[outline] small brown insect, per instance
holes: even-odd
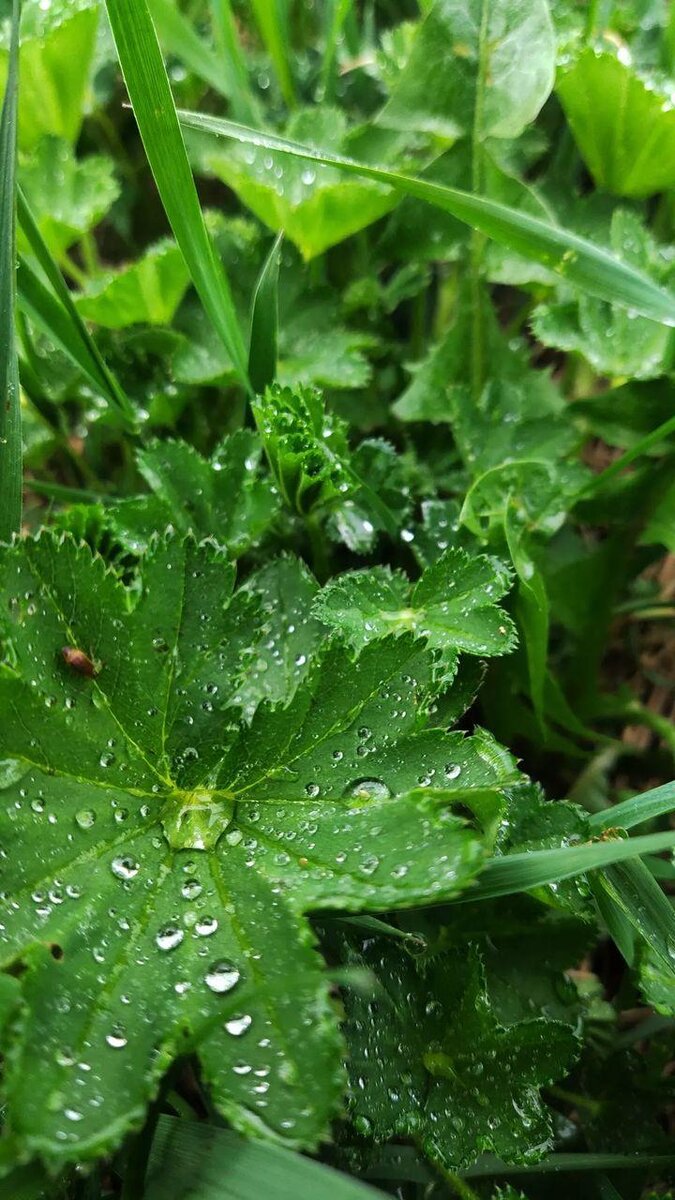
[[[101,668],[101,664],[91,658],[81,650],[70,646],[64,646],[61,652],[65,663],[72,670],[84,676],[91,678],[95,677],[99,672]]]

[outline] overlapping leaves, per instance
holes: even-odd
[[[483,734],[474,739],[424,726],[432,679],[427,653],[411,637],[384,640],[355,659],[338,644],[324,642],[286,704],[255,703],[250,637],[261,612],[256,588],[233,594],[234,570],[218,546],[173,538],[154,542],[143,559],[141,581],[129,593],[87,548],[44,534],[3,552],[4,663],[0,676],[2,787],[0,818],[3,902],[2,959],[6,968],[20,968],[23,1008],[6,1047],[5,1099],[8,1131],[20,1153],[38,1153],[52,1161],[99,1154],[142,1118],[145,1106],[173,1057],[196,1048],[217,1106],[237,1127],[300,1145],[314,1145],[339,1105],[343,1085],[336,1022],[304,912],[321,908],[382,909],[450,898],[477,874],[485,851],[483,835],[453,811],[453,800],[469,806],[473,795],[500,807],[498,787],[517,778],[512,759]],[[248,720],[243,723],[234,693],[249,681]],[[81,650],[80,671],[63,660],[62,647]],[[442,780],[442,793],[424,790],[433,779]]]

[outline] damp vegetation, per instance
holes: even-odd
[[[0,0],[0,1174],[0,1196],[13,1200],[383,1200],[652,1200],[670,1195],[675,1064],[675,694],[675,389],[675,18],[664,0]]]

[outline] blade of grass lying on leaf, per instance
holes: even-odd
[[[280,251],[284,233],[280,233],[275,240],[265,261],[256,285],[252,301],[251,324],[249,351],[249,376],[254,392],[261,393],[275,381],[277,370],[278,346],[278,286]]]
[[[561,274],[570,283],[591,295],[626,307],[645,317],[670,325],[675,324],[675,298],[654,283],[650,278],[584,238],[493,200],[402,173],[364,164],[345,157],[329,153],[274,135],[254,130],[220,118],[180,110],[178,115],[182,123],[187,127],[338,168],[350,173],[378,181],[404,194],[414,196],[448,212],[461,221],[511,249]]]
[[[234,305],[228,280],[207,232],[157,37],[148,9],[147,0],[106,0],[106,5],[126,86],[146,152],[165,211],[191,275],[193,283],[242,383],[248,387],[245,347]]]
[[[607,920],[609,906],[618,912],[650,947],[668,972],[672,975],[675,969],[672,951],[675,946],[675,910],[645,864],[639,860],[620,863],[597,873],[590,882],[602,912]]]
[[[22,447],[20,399],[15,323],[16,281],[16,172],[18,93],[18,57],[20,1],[14,0],[12,11],[12,28],[8,75],[0,122],[0,540],[8,540],[21,528],[22,498]]]
[[[17,278],[19,304],[30,316],[82,371],[97,391],[101,393],[117,411],[128,429],[135,428],[135,418],[132,404],[107,366],[74,303],[69,289],[41,234],[23,193],[19,187],[17,194],[17,208],[19,223],[37,261],[51,287],[51,293],[27,260],[21,258]]]
[[[588,819],[592,829],[603,830],[614,828],[630,829],[646,822],[675,811],[675,780],[638,795],[604,810],[591,814]]]
[[[620,838],[615,840],[518,853],[492,858],[487,861],[475,886],[471,888],[453,903],[487,899],[526,891],[633,858],[645,853],[675,849],[675,830],[628,839]]]
[[[151,1152],[144,1200],[256,1200],[265,1195],[278,1200],[295,1200],[299,1197],[324,1200],[376,1200],[382,1193],[326,1166],[281,1147],[244,1139],[231,1131],[202,1123],[182,1121],[161,1115]]]
[[[256,22],[273,64],[283,98],[289,107],[295,107],[298,102],[288,52],[290,48],[287,8],[287,0],[251,0],[251,6]]]
[[[173,0],[149,0],[149,9],[160,39],[165,49],[181,61],[192,72],[227,99],[231,97],[230,80],[218,56],[196,33],[192,22],[185,17]]]

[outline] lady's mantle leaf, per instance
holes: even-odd
[[[183,534],[192,532],[199,537],[213,536],[234,557],[240,557],[269,529],[279,510],[279,499],[275,489],[262,479],[259,467],[262,448],[253,430],[240,430],[222,440],[210,461],[206,460],[188,443],[177,441],[154,441],[138,452],[137,465],[153,495],[122,500],[106,509],[106,523],[120,540],[134,551],[146,549],[153,529],[164,529],[170,525]]]
[[[382,567],[344,574],[323,589],[315,605],[315,615],[341,633],[352,646],[359,650],[372,641],[389,635],[410,632],[424,639],[430,649],[440,651],[446,665],[455,663],[457,650],[477,655],[496,655],[505,653],[513,647],[516,637],[512,621],[496,603],[507,592],[510,582],[508,572],[498,561],[484,556],[471,556],[461,549],[453,548],[445,551],[412,588],[404,574]]]
[[[566,1074],[578,1044],[569,1025],[539,1017],[501,1025],[491,1002],[478,953],[443,954],[430,961],[417,963],[393,946],[371,943],[359,961],[373,970],[379,986],[375,1001],[353,991],[345,994],[353,1113],[358,1124],[381,1140],[394,1136],[414,1136],[428,1155],[447,1169],[465,1166],[486,1150],[509,1162],[535,1161],[551,1146],[551,1121],[539,1097],[539,1089]]]
[[[39,1154],[51,1161],[100,1155],[143,1118],[144,1108],[173,1057],[197,1049],[217,1107],[240,1129],[310,1147],[324,1134],[342,1093],[341,1048],[325,981],[304,913],[314,909],[383,909],[451,898],[475,876],[485,851],[480,834],[451,811],[451,800],[499,798],[498,787],[518,778],[512,759],[485,740],[423,727],[431,673],[425,652],[410,638],[389,639],[365,650],[355,662],[344,648],[324,643],[286,707],[260,704],[248,724],[240,724],[234,698],[246,680],[260,597],[233,590],[234,570],[218,546],[174,539],[153,543],[142,563],[142,579],[130,593],[85,546],[47,535],[4,549],[0,566],[0,608],[6,628],[0,686],[2,961],[6,967],[22,963],[23,1017],[6,1049],[4,1100],[8,1132],[26,1154]],[[422,790],[434,780],[446,789],[433,795]]]

